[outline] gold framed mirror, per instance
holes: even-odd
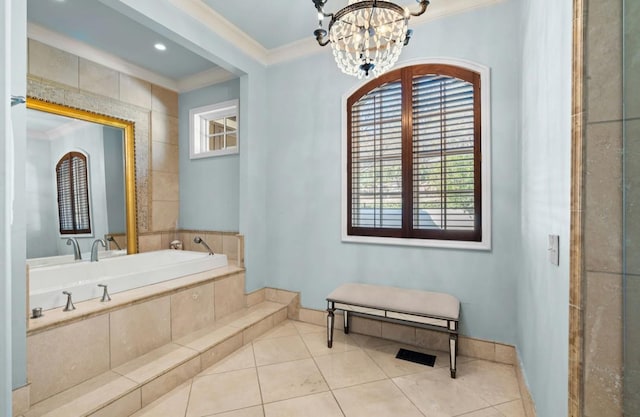
[[[135,140],[134,133],[134,124],[133,122],[97,113],[53,103],[31,97],[27,97],[27,108],[43,112],[93,123],[102,125],[122,130],[124,157],[124,189],[127,254],[132,254],[137,253],[137,229],[135,155],[134,144]]]

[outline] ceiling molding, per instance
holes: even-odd
[[[427,22],[480,8],[491,6],[506,0],[431,0],[431,4],[423,15],[411,18],[410,25],[413,27],[421,25]],[[302,39],[267,51],[266,61],[265,65],[272,65],[297,59],[322,52],[326,49],[319,46],[317,42],[311,33],[313,28],[310,28],[310,34],[308,38]],[[230,22],[226,23],[233,26]]]
[[[219,67],[217,67],[182,79],[178,81],[178,88],[180,93],[191,91],[212,85],[228,81],[237,77],[237,76]]]
[[[268,50],[257,41],[214,10],[201,0],[170,0],[170,2],[193,18],[202,23],[207,27],[263,65],[267,65],[267,61]]]
[[[27,29],[27,37],[45,44],[70,53],[112,69],[131,76],[143,79],[152,83],[173,91],[178,91],[178,83],[174,80],[160,75],[156,73],[133,64],[118,57],[91,46],[85,43],[50,30],[34,23],[28,22]]]

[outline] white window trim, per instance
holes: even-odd
[[[347,112],[347,101],[349,97],[370,80],[364,80],[342,96],[342,138],[341,153],[342,209],[341,233],[343,242],[390,245],[443,248],[478,250],[491,250],[492,238],[491,205],[491,126],[490,71],[489,67],[470,61],[454,58],[440,57],[406,61],[392,70],[408,66],[423,64],[445,64],[463,67],[474,71],[480,74],[481,80],[481,150],[482,158],[481,163],[482,229],[482,240],[478,242],[431,239],[373,237],[367,236],[356,236],[347,234],[347,164],[347,131],[348,127]]]
[[[223,102],[190,109],[189,114],[189,127],[190,159],[195,159],[235,154],[239,154],[240,142],[240,135],[239,104],[239,100],[236,99]],[[228,148],[218,150],[203,152],[199,152],[200,127],[199,123],[195,123],[196,119],[203,113],[211,113],[214,112],[219,113],[220,117],[236,116],[237,125],[236,134],[236,147]]]

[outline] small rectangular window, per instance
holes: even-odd
[[[191,109],[189,113],[190,121],[190,155],[191,159],[239,153],[239,146],[238,99],[225,102]]]

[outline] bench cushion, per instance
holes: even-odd
[[[342,285],[331,292],[327,298],[328,301],[365,307],[441,318],[458,321],[460,304],[457,298],[449,294],[377,285],[354,283],[348,283]]]

